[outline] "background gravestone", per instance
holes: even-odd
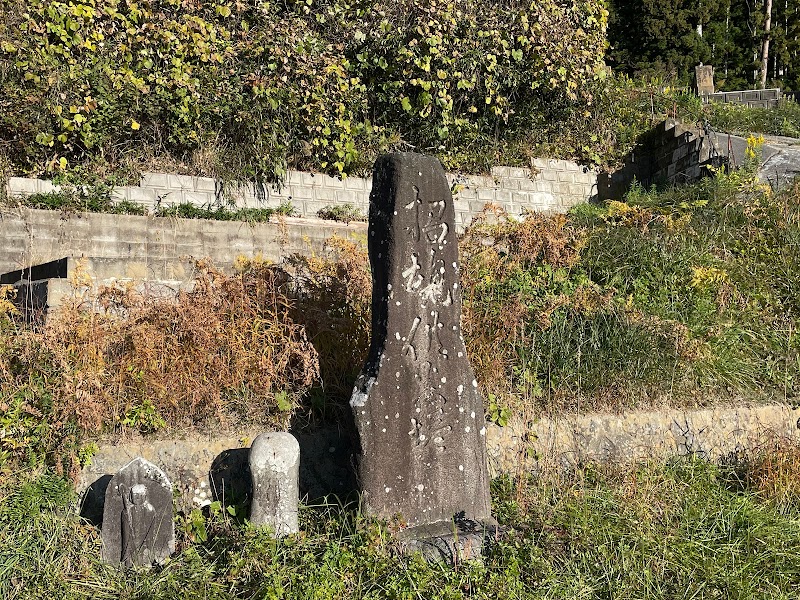
[[[373,279],[372,306],[372,339],[368,358],[350,399],[361,441],[359,472],[365,512],[386,519],[400,513],[408,525],[417,526],[452,520],[457,514],[476,521],[490,520],[490,502],[485,453],[485,428],[483,407],[461,333],[461,299],[453,201],[443,168],[437,159],[413,153],[396,153],[380,157],[375,165],[370,205],[368,248]]]
[[[141,458],[136,458],[123,467],[110,481],[106,490],[101,534],[103,543],[103,559],[109,563],[130,566],[145,566],[162,563],[175,550],[175,538],[173,518],[172,486],[164,473],[156,466]]]
[[[709,65],[700,65],[695,67],[696,86],[698,95],[708,95],[715,93],[713,77],[713,66]]]
[[[252,474],[252,498],[250,520],[254,525],[265,525],[273,528],[278,537],[298,532],[299,474],[300,450],[297,439],[288,432],[270,432],[260,434],[251,445],[249,460],[250,470]]]

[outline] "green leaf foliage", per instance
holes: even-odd
[[[481,0],[434,1],[404,0],[399,2],[320,0],[220,4],[157,0],[134,2],[87,0],[80,2],[1,0],[0,11],[8,17],[0,26],[0,141],[17,168],[40,171],[54,169],[98,155],[111,158],[138,144],[182,158],[211,144],[219,150],[219,165],[245,175],[281,178],[288,165],[342,174],[365,168],[380,150],[410,146],[438,153],[448,165],[464,164],[465,149],[491,140],[497,148],[511,143],[534,125],[592,102],[591,84],[602,68],[607,12],[599,0],[491,4]]]

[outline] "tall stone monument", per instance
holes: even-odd
[[[102,557],[106,562],[128,566],[148,566],[162,563],[175,549],[175,537],[173,519],[172,486],[163,471],[143,458],[136,458],[123,467],[110,481],[106,491],[101,535],[103,543]]]
[[[361,442],[359,473],[365,512],[386,519],[399,513],[409,526],[418,527],[465,518],[475,522],[490,521],[490,498],[485,453],[485,426],[482,402],[461,334],[461,299],[457,242],[455,233],[453,200],[443,168],[437,159],[413,153],[396,153],[380,157],[375,165],[370,200],[368,248],[373,279],[372,302],[372,336],[369,354],[350,400]]]

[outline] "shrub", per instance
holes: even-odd
[[[0,10],[10,17],[0,24],[0,139],[18,169],[57,172],[98,156],[119,163],[132,148],[183,158],[211,145],[216,151],[213,170],[246,179],[253,177],[281,178],[288,165],[324,170],[336,174],[355,172],[371,164],[378,151],[397,146],[434,150],[449,167],[483,164],[482,145],[526,159],[513,146],[532,126],[569,117],[592,100],[591,82],[601,73],[607,13],[601,2],[492,3],[481,0],[431,3],[419,0],[350,2],[322,0],[250,3],[191,4],[170,0],[150,0],[132,5],[110,0],[79,2],[2,0]]]
[[[367,217],[360,209],[349,203],[325,206],[317,212],[317,216],[322,219],[331,220],[347,223],[354,221],[367,221]]]
[[[73,474],[78,467],[77,454],[84,439],[100,432],[126,428],[149,432],[164,427],[185,427],[200,423],[249,421],[284,428],[303,394],[319,376],[317,354],[301,327],[289,317],[291,303],[285,294],[286,273],[275,267],[257,264],[237,276],[227,276],[202,262],[192,292],[182,292],[176,301],[136,293],[133,289],[106,289],[96,298],[106,313],[85,312],[77,302],[49,316],[44,328],[38,331],[15,326],[6,314],[2,334],[4,351],[0,357],[0,453],[0,460],[37,463],[44,459]]]

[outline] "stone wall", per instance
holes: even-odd
[[[366,223],[341,223],[317,219],[285,218],[268,223],[255,223],[152,217],[90,213],[63,214],[58,211],[19,208],[0,212],[0,274],[68,257],[86,257],[89,274],[99,279],[110,278],[180,282],[192,277],[188,258],[211,257],[219,267],[229,268],[238,256],[258,256],[275,261],[294,252],[320,251],[326,239],[334,235],[359,239],[366,236]]]
[[[777,437],[797,440],[800,436],[797,425],[800,412],[783,403],[760,406],[733,406],[689,410],[671,409],[618,413],[575,414],[538,418],[529,422],[521,418],[512,419],[506,427],[488,424],[486,437],[488,466],[492,477],[503,473],[516,474],[548,468],[566,468],[591,461],[625,463],[651,459],[662,460],[673,456],[694,455],[716,461],[735,453],[759,448]],[[141,456],[163,469],[172,479],[179,492],[178,505],[183,510],[205,505],[222,494],[247,494],[248,479],[241,480],[250,442],[259,434],[258,429],[220,432],[191,432],[177,438],[133,438],[102,441],[91,463],[82,470],[78,485],[79,491],[96,488],[133,458]],[[301,448],[301,491],[313,498],[332,493],[342,497],[355,488],[355,475],[352,469],[352,439],[339,428],[334,427],[297,435]],[[87,497],[83,510],[88,516],[101,512],[102,504],[93,490]]]
[[[704,131],[696,127],[683,124],[674,119],[667,119],[642,137],[628,157],[623,168],[611,174],[602,174],[598,179],[598,197],[602,200],[615,199],[620,201],[634,180],[648,188],[655,183],[680,184],[697,181],[705,174],[707,165],[724,160],[720,155],[716,138],[706,135]]]
[[[289,171],[282,186],[250,184],[225,184],[210,178],[170,174],[144,173],[139,186],[114,188],[113,197],[118,200],[126,200],[146,206],[151,212],[159,207],[167,207],[185,203],[210,207],[232,204],[240,208],[275,208],[290,201],[298,216],[313,218],[324,207],[349,203],[367,215],[372,184],[370,178],[351,177],[339,179],[322,174]],[[515,216],[527,211],[564,212],[574,205],[587,201],[596,195],[597,174],[573,162],[562,160],[534,159],[531,168],[494,167],[489,176],[462,175],[450,174],[448,180],[454,192],[457,228],[462,230],[487,203],[495,203]],[[8,194],[12,197],[51,192],[58,190],[50,181],[11,177],[8,183]]]
[[[705,94],[701,96],[704,103],[713,102],[743,104],[751,107],[768,108],[772,108],[778,106],[782,96],[781,91],[778,87],[774,89],[743,90],[724,92],[718,92],[710,94]]]

